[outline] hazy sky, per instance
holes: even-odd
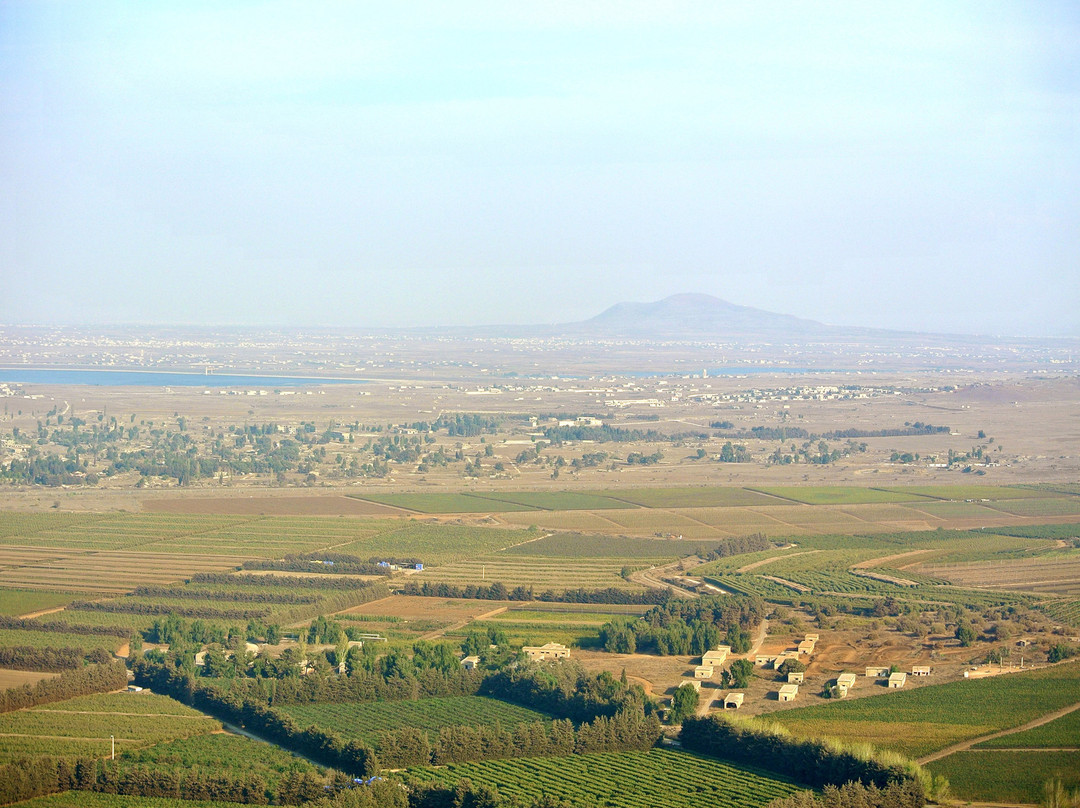
[[[840,324],[1006,334],[1080,334],[1080,4],[1064,2],[606,2],[60,2],[0,0],[0,322],[160,322],[374,326],[568,321],[588,317],[616,302],[703,291],[738,303]]]

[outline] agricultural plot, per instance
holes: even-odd
[[[1080,497],[1071,497],[1056,499],[1024,499],[993,503],[992,508],[1013,515],[1025,517],[1041,517],[1080,516]]]
[[[10,762],[21,757],[37,755],[70,756],[87,755],[101,757],[111,752],[110,736],[114,736],[118,750],[153,744],[168,740],[213,732],[221,725],[211,718],[192,711],[181,712],[162,705],[163,696],[154,704],[136,704],[142,694],[125,694],[95,697],[88,703],[83,699],[52,704],[45,707],[0,714],[0,762]],[[151,708],[170,710],[166,712],[144,712]],[[85,709],[89,706],[106,709]]]
[[[1067,597],[1080,597],[1080,554],[1073,554],[1001,561],[984,561],[968,563],[935,564],[920,568],[961,586],[1014,590]]]
[[[614,497],[647,508],[706,508],[780,504],[776,498],[759,491],[742,488],[700,487],[676,487],[671,488],[637,489],[623,489],[603,493],[610,497]]]
[[[511,547],[499,554],[512,557],[522,555],[542,557],[583,558],[616,558],[631,561],[635,559],[675,559],[689,555],[703,547],[708,547],[708,542],[670,539],[648,538],[624,536],[603,536],[575,533],[557,533]]]
[[[972,502],[936,501],[930,501],[910,506],[913,511],[939,520],[964,519],[983,519],[990,521],[1001,518],[1002,513],[988,506]]]
[[[37,589],[46,589],[108,594],[129,591],[138,585],[170,583],[199,572],[218,572],[234,569],[241,559],[218,555],[179,555],[141,551],[103,551],[68,556],[31,565],[0,570],[0,586]]]
[[[948,778],[953,796],[965,800],[1011,804],[1042,804],[1045,782],[1057,778],[1067,790],[1080,789],[1080,751],[973,751],[959,752],[929,764],[928,769],[935,775],[942,775]]]
[[[402,515],[400,510],[346,494],[333,496],[322,495],[310,496],[300,496],[188,497],[172,499],[153,499],[143,502],[142,507],[144,511],[159,513],[241,515],[248,516],[391,516]]]
[[[595,646],[598,640],[600,624],[591,625],[566,622],[558,622],[495,620],[476,620],[464,628],[448,631],[444,636],[448,638],[464,638],[470,632],[487,630],[493,628],[505,633],[508,642],[513,645],[530,646],[542,645],[549,642],[556,642],[571,647]]]
[[[615,532],[620,530],[619,526],[602,516],[588,511],[530,511],[519,513],[500,514],[500,519],[510,524],[516,524],[524,526],[534,525],[546,529],[595,531],[600,532]]]
[[[80,597],[80,595],[65,593],[8,589],[0,589],[0,614],[18,616],[63,606]]]
[[[685,508],[673,512],[680,515],[709,525],[726,535],[743,535],[751,533],[763,533],[770,536],[785,535],[798,535],[806,532],[803,528],[786,523],[769,515],[766,509],[760,510],[738,507],[728,508]]]
[[[879,490],[909,495],[914,498],[923,497],[946,500],[974,501],[987,500],[1008,500],[1051,497],[1055,496],[1055,492],[1025,487],[982,485],[931,485],[917,486],[885,487]]]
[[[0,647],[26,646],[34,648],[56,647],[81,648],[87,651],[99,648],[112,652],[116,652],[125,641],[119,637],[78,634],[63,632],[7,629],[0,629]]]
[[[867,742],[917,757],[960,741],[1021,725],[1040,716],[1080,701],[1080,665],[1074,664],[1049,667],[1028,673],[1011,674],[983,679],[960,681],[869,697],[777,712],[769,717],[798,735],[815,737],[830,736],[850,741]]]
[[[535,510],[531,506],[502,502],[496,503],[464,493],[405,493],[401,494],[382,494],[364,495],[362,499],[372,502],[421,513],[431,514],[450,513],[479,513]]]
[[[514,493],[473,493],[471,496],[490,501],[541,510],[559,511],[623,509],[634,508],[634,504],[600,493],[578,492],[516,492]]]
[[[346,740],[356,740],[375,745],[381,732],[408,727],[428,731],[435,734],[444,726],[498,725],[507,728],[523,723],[550,720],[550,716],[530,709],[482,696],[459,696],[405,701],[354,703],[325,703],[310,705],[292,705],[279,708],[305,726],[316,726],[331,730]]]
[[[105,519],[103,515],[91,514],[78,514],[61,512],[51,513],[28,513],[8,511],[1,511],[0,516],[0,543],[7,544],[9,538],[15,537],[17,544],[19,537],[31,537],[40,532],[74,527]]]
[[[60,674],[56,673],[18,670],[12,670],[0,668],[0,690],[3,690],[28,684],[32,685],[44,679],[53,678]]]
[[[621,577],[623,562],[604,559],[578,559],[572,562],[565,559],[522,556],[511,558],[500,556],[488,556],[430,569],[413,576],[412,580],[442,582],[461,585],[476,584],[491,584],[498,581],[511,588],[517,586],[532,586],[539,592],[547,590],[560,591],[582,587],[591,589],[613,587],[640,592],[644,587],[628,582]]]
[[[335,616],[335,619],[349,619],[354,616],[362,618],[365,623],[377,617],[392,622],[407,622],[430,619],[435,614],[441,621],[454,622],[463,622],[510,605],[507,601],[482,600],[458,598],[446,599],[430,597],[396,595],[355,607]]]
[[[926,514],[922,513],[914,506],[885,503],[873,503],[838,506],[837,510],[846,515],[867,523],[892,526],[921,525],[925,524],[927,520]]]
[[[1065,600],[1042,603],[1038,607],[1038,609],[1057,621],[1064,623],[1071,626],[1080,628],[1080,600]]]
[[[243,808],[243,804],[227,802],[198,800],[194,801],[156,797],[140,797],[79,791],[70,791],[29,800],[18,804],[22,808]]]
[[[843,505],[873,503],[887,503],[920,501],[930,496],[914,489],[888,489],[836,486],[772,486],[752,489],[764,494],[810,505]]]
[[[397,519],[378,519],[299,517],[268,517],[250,520],[221,529],[185,537],[181,540],[161,543],[154,550],[179,553],[223,553],[238,556],[277,558],[290,553],[302,553],[361,540],[400,526],[402,522]]]
[[[411,522],[397,522],[396,529],[381,533],[369,538],[336,547],[337,552],[372,558],[381,555],[401,557],[417,557],[426,564],[444,564],[461,559],[472,558],[516,545],[537,535],[523,530]]]
[[[1074,711],[1043,725],[1022,732],[1010,734],[976,744],[972,749],[1002,749],[1073,748],[1080,751],[1080,709]]]
[[[680,806],[684,808],[745,808],[762,805],[798,790],[796,786],[775,776],[736,767],[692,753],[654,748],[647,752],[602,753],[549,758],[531,758],[451,765],[438,768],[416,768],[407,770],[406,778],[414,782],[437,782],[447,786],[467,777],[475,784],[497,788],[501,796],[531,801],[546,795],[578,807],[602,805],[612,808],[652,808],[658,805]]]
[[[229,733],[213,733],[178,739],[146,748],[125,751],[121,762],[168,770],[205,770],[209,772],[219,772],[223,769],[236,773],[253,774],[265,779],[272,788],[281,777],[290,773],[323,773],[323,769],[272,744]]]
[[[49,548],[61,547],[66,549],[115,550],[133,549],[176,538],[204,533],[246,521],[245,517],[233,517],[213,515],[129,514],[94,518],[72,519],[60,513],[44,515],[53,519],[33,523],[37,528],[31,533],[25,534],[15,531],[0,539],[5,544]],[[1,513],[0,524],[7,520],[26,515]]]
[[[605,513],[606,518],[627,530],[651,533],[657,531],[672,533],[686,534],[690,532],[699,532],[703,527],[706,533],[716,535],[714,531],[684,516],[669,512],[640,509],[633,510]]]

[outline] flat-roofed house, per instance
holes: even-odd
[[[816,633],[808,633],[804,635],[804,640],[816,642],[819,640],[819,635]]]
[[[716,668],[722,666],[726,661],[728,655],[728,651],[719,649],[705,652],[702,656],[702,665]]]
[[[734,692],[727,695],[724,700],[724,709],[737,709],[742,706],[746,694],[739,692]]]
[[[856,674],[852,673],[843,673],[837,677],[837,688],[841,697],[846,696],[848,691],[855,685],[856,679]]]
[[[930,666],[913,666],[911,676],[929,676],[931,671]]]
[[[769,667],[777,660],[777,656],[772,654],[757,654],[755,657],[755,665],[760,665],[765,667]]]
[[[883,678],[888,676],[890,672],[890,667],[871,666],[865,668],[865,676],[871,678]]]
[[[784,702],[790,702],[794,700],[798,694],[799,688],[797,684],[786,684],[781,686],[779,693],[779,701]]]
[[[541,661],[549,659],[562,659],[570,657],[570,651],[566,646],[558,643],[550,642],[538,647],[532,646],[527,646],[522,649],[529,659],[533,661]]]
[[[467,670],[472,670],[478,667],[480,660],[478,656],[474,655],[470,655],[462,659],[461,662],[462,667]]]
[[[798,644],[798,654],[802,655],[803,654],[809,655],[813,653],[816,643],[811,640],[804,640]]]
[[[696,666],[694,670],[694,675],[695,679],[712,679],[714,672],[714,667],[702,665],[700,666]]]
[[[907,674],[902,672],[895,672],[890,675],[888,681],[888,687],[892,689],[897,689],[901,688],[906,684]]]
[[[787,674],[787,682],[789,683],[800,684],[804,682],[804,672],[800,671],[792,671]]]

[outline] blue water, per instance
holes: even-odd
[[[70,385],[126,386],[181,387],[246,387],[277,388],[329,384],[363,384],[361,380],[275,376],[236,375],[164,372],[36,369],[0,369],[0,382]]]

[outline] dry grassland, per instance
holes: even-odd
[[[55,673],[31,671],[0,669],[0,690],[21,686],[25,684],[32,685],[39,681],[59,676],[59,673]]]

